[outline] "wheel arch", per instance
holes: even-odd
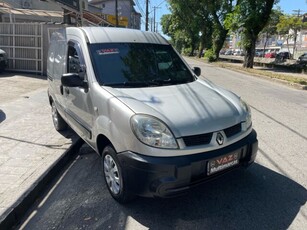
[[[54,101],[52,97],[49,93],[48,91],[48,95],[49,103],[51,106],[53,101]]]
[[[99,156],[100,155],[101,155],[103,150],[106,146],[110,145],[115,149],[111,142],[107,137],[102,134],[99,134],[96,139],[96,144]]]

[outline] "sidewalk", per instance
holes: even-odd
[[[47,96],[47,81],[43,77],[32,75],[24,76],[4,73],[0,75],[0,228],[4,226],[10,226],[6,224],[13,221],[12,216],[18,220],[20,213],[16,213],[16,209],[20,210],[20,205],[33,191],[50,170],[62,159],[73,144],[78,142],[79,138],[71,131],[60,134],[53,127],[50,108]]]

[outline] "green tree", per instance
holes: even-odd
[[[270,17],[271,12],[274,4],[278,0],[237,0],[235,8],[232,12],[228,14],[225,22],[227,27],[233,31],[237,31],[240,33],[242,40],[242,44],[246,52],[244,59],[243,67],[248,68],[253,68],[254,59],[256,42],[259,34],[266,25]]]
[[[216,1],[208,0],[201,0],[203,7],[208,7],[208,10],[212,19],[213,24],[212,43],[212,49],[214,53],[216,59],[218,59],[220,50],[221,50],[223,46],[227,36],[229,29],[230,28],[227,28],[225,24],[225,20],[228,14],[232,12],[234,8],[233,4],[233,0],[214,0]]]
[[[296,48],[297,38],[297,33],[303,29],[307,28],[307,22],[303,22],[302,18],[297,16],[288,15],[284,15],[282,16],[281,16],[279,21],[277,24],[277,31],[278,31],[280,35],[284,35],[286,38],[288,48],[289,50],[289,39],[292,38],[294,39],[293,51],[292,55],[294,56]]]
[[[177,0],[172,0],[169,2],[170,6],[171,16],[162,17],[162,30],[169,33],[165,33],[170,36],[175,44],[179,42],[190,48],[190,54],[188,55],[193,55],[194,52],[198,47],[200,36],[200,26],[197,14],[195,14],[190,6],[194,4],[197,4],[198,0],[192,0],[188,2]]]

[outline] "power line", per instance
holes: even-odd
[[[163,1],[159,3],[156,7],[158,7],[167,0],[163,0]],[[150,14],[155,10],[152,10],[148,13]]]
[[[138,7],[140,12],[143,17],[144,17],[145,14],[143,9],[140,4],[138,0],[135,1],[137,6]]]
[[[154,32],[156,32],[156,9],[162,8],[160,7],[153,7],[154,9]]]

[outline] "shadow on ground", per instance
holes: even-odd
[[[76,229],[80,228],[89,229],[205,229],[288,229],[307,199],[307,193],[305,188],[296,182],[256,163],[247,170],[237,170],[218,179],[193,189],[185,196],[169,199],[154,199],[140,198],[126,205],[120,205],[111,198],[103,181],[99,157],[88,147],[83,147],[79,157],[72,165],[59,183],[51,193],[47,200],[34,208],[32,215],[28,222],[24,225],[25,229],[39,229],[44,228],[49,229]]]

